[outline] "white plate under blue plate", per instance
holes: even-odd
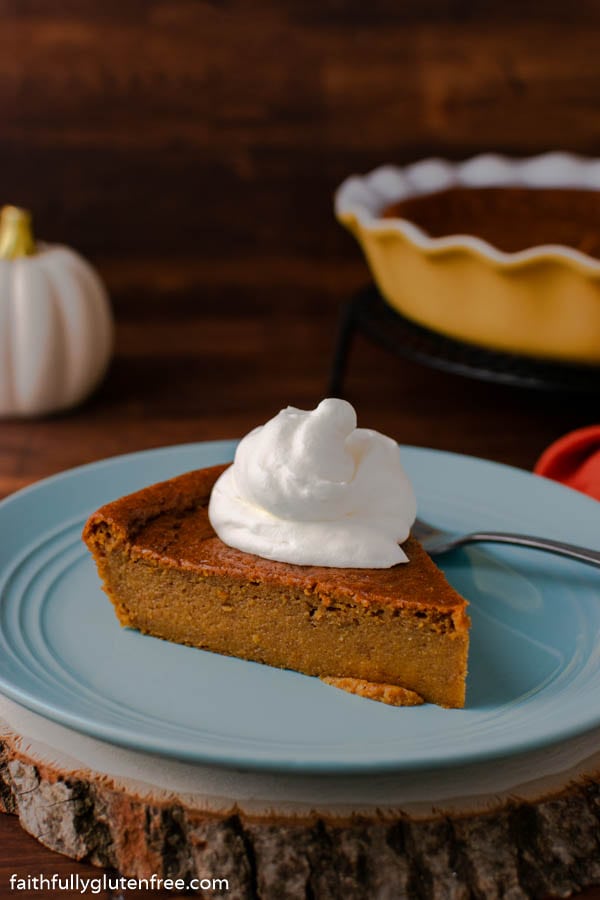
[[[430,705],[402,710],[346,694],[313,678],[170,643],[121,628],[100,586],[94,564],[79,536],[86,517],[103,503],[143,486],[192,469],[231,459],[235,442],[217,442],[173,447],[114,458],[60,474],[16,494],[0,504],[0,691],[28,708],[82,732],[133,748],[201,762],[249,768],[342,772],[443,766],[510,754],[553,743],[600,725],[600,570],[539,552],[507,547],[468,548],[440,560],[453,586],[471,600],[472,633],[466,709],[449,711]],[[465,456],[407,447],[401,455],[417,492],[421,517],[453,529],[493,528],[534,533],[595,547],[600,541],[600,503],[522,471]]]

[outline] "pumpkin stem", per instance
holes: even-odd
[[[3,207],[0,213],[0,258],[9,259],[33,255],[36,248],[31,226],[31,215],[27,210],[17,207],[8,205]]]

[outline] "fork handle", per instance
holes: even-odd
[[[474,542],[488,542],[512,544],[547,551],[583,562],[600,568],[600,552],[590,549],[554,540],[525,535],[497,532],[475,532],[466,535],[456,540],[456,545]]]

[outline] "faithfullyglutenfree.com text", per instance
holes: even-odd
[[[15,873],[9,876],[9,886],[12,891],[47,892],[57,893],[63,891],[77,892],[81,894],[98,894],[108,891],[145,891],[160,890],[229,892],[229,879],[210,877],[195,877],[190,879],[162,877],[154,875],[148,878],[137,879],[105,873],[94,877],[84,877],[76,873],[62,876],[57,874],[49,875],[29,875],[22,877]]]

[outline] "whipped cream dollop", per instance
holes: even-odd
[[[415,494],[401,464],[398,445],[390,438],[374,430],[357,428],[356,414],[350,403],[339,399],[326,399],[312,412],[289,407],[284,409],[264,425],[253,430],[238,445],[234,462],[215,483],[210,499],[209,516],[213,528],[225,544],[270,559],[300,565],[363,568],[386,568],[408,560],[399,544],[407,538],[416,515]]]

